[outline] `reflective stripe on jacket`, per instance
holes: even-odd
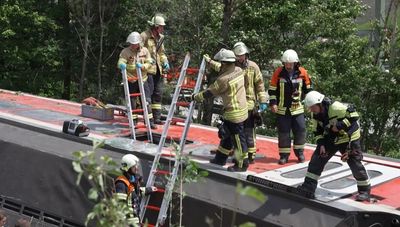
[[[293,74],[292,78],[289,77],[289,74],[285,68],[281,65],[274,73],[271,79],[268,92],[270,97],[270,105],[278,105],[278,114],[285,115],[287,109],[290,111],[291,115],[295,115],[299,114],[304,113],[304,109],[301,102],[304,98],[305,94],[312,90],[311,81],[306,70],[302,67],[298,67]],[[298,99],[297,105],[292,105],[294,100],[293,94],[298,91]]]

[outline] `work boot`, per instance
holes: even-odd
[[[242,167],[239,167],[237,160],[234,165],[228,167],[227,170],[230,172],[246,172],[249,165],[249,161],[247,158],[243,160],[243,161]]]
[[[248,160],[249,164],[254,164],[255,162],[255,153],[252,153],[248,152]]]
[[[217,151],[214,158],[210,160],[210,163],[220,165],[222,166],[226,164],[226,161],[228,157],[227,155],[222,153],[219,151]]]
[[[355,201],[361,201],[359,202],[368,201],[370,200],[370,193],[366,191],[362,191],[355,197]]]
[[[289,154],[280,154],[280,158],[278,162],[279,165],[283,165],[287,163],[288,161]]]
[[[307,197],[305,198],[315,199],[315,189],[312,188],[312,186],[308,185],[305,183],[302,184],[297,187],[298,191],[298,193],[302,196]]]
[[[154,121],[155,124],[162,125],[161,116],[161,110],[159,109],[154,109],[152,110]]]
[[[305,160],[304,153],[303,155],[303,150],[301,149],[295,149],[294,151],[296,156],[298,159],[298,163],[303,163]]]

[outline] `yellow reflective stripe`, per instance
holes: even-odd
[[[256,153],[256,148],[254,147],[249,147],[248,149],[248,153]]]
[[[284,90],[285,86],[285,83],[279,83],[280,87],[280,92],[279,96],[280,98],[278,106],[281,107],[285,106],[284,105],[284,100],[285,102],[284,96],[285,96],[284,92],[285,88]]]
[[[235,150],[235,158],[236,158],[238,162],[238,165],[241,169],[243,166],[243,159],[247,157],[244,156],[247,156],[247,153],[244,153],[241,145],[240,140],[239,134],[234,134],[234,138],[236,142],[237,146],[237,148]]]
[[[221,146],[219,146],[218,149],[218,151],[226,155],[229,155],[232,150],[230,149],[226,149]]]
[[[295,109],[297,110],[291,111],[292,116],[293,115],[295,115],[299,114],[304,113],[304,109],[302,105],[299,105],[302,107]]]
[[[369,186],[370,184],[370,182],[368,178],[367,180],[361,181],[357,181],[357,185],[360,186]]]
[[[301,145],[293,145],[293,148],[296,149],[303,149],[305,145],[303,144]]]
[[[358,117],[359,117],[359,116],[358,112],[351,112],[350,115],[351,118]]]
[[[268,89],[272,91],[278,90],[277,89],[277,87],[276,86],[272,86],[270,85]]]
[[[229,111],[224,112],[223,116],[224,116],[225,119],[234,122],[238,122],[236,121],[244,119],[243,120],[247,119],[248,113],[247,107],[242,109]]]
[[[138,119],[138,115],[136,114],[132,114],[132,118],[134,119]]]
[[[156,104],[151,104],[151,108],[154,109],[161,109],[161,104],[159,103],[154,103]]]
[[[305,176],[307,177],[315,180],[318,181],[318,180],[320,176],[309,172],[307,172]]]
[[[149,113],[148,116],[149,119],[152,119],[153,118],[153,114],[151,113]]]
[[[343,134],[345,135],[339,137],[337,141],[334,143],[337,144],[347,143],[349,142],[349,138],[347,134]],[[359,139],[361,137],[360,128],[356,130],[351,136],[351,141],[353,141]]]
[[[271,95],[270,98],[270,100],[276,100],[276,95]]]
[[[291,152],[291,148],[279,148],[279,153],[286,153],[284,154],[289,153]]]
[[[115,193],[116,196],[118,200],[124,200],[125,201],[127,199],[128,195],[124,193]]]
[[[343,119],[343,123],[348,127],[351,125],[350,121],[347,119]]]

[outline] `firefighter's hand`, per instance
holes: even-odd
[[[164,62],[163,65],[163,69],[167,71],[170,69],[169,63],[168,62]]]
[[[322,146],[321,144],[320,148],[320,152],[319,152],[321,157],[325,158],[325,157],[329,156],[328,155],[323,144]]]
[[[268,106],[266,103],[261,103],[260,106],[260,110],[263,111],[267,110]]]
[[[278,109],[277,105],[272,105],[271,107],[271,111],[274,113],[275,113],[279,110]]]
[[[125,70],[126,68],[126,64],[124,63],[120,63],[118,66],[120,70]]]
[[[211,59],[208,54],[204,54],[203,56],[204,60],[208,63],[212,60]]]
[[[341,159],[341,161],[346,162],[347,162],[347,161],[349,158],[349,153],[347,150],[346,152],[342,154]]]
[[[204,101],[203,92],[199,92],[199,93],[192,94],[192,100],[196,101],[197,102],[202,102]]]

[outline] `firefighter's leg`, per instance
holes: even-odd
[[[294,146],[294,152],[300,163],[304,162],[305,161],[304,152],[303,154],[306,136],[306,130],[304,114],[298,114],[300,115],[293,116],[292,119],[292,130],[294,137],[294,142],[293,140]]]
[[[236,163],[232,166],[228,167],[228,171],[237,172],[242,172],[246,171],[249,165],[248,160],[247,148],[247,144],[244,131],[244,122],[238,123],[234,123],[227,121],[226,122],[230,131],[234,147],[234,156],[236,160]]]
[[[150,89],[149,82],[150,81],[146,80],[143,85],[146,99],[147,110],[148,112],[148,117],[150,122],[150,126],[152,129],[156,129],[157,128],[154,124],[154,121],[151,106],[150,107],[151,101],[151,94]]]
[[[371,188],[370,181],[368,174],[364,166],[361,161],[362,161],[363,157],[359,139],[351,142],[351,151],[349,154],[349,158],[347,162],[351,170],[353,175],[357,182],[358,192],[360,193],[354,198],[358,201],[365,201],[370,199],[370,192]]]
[[[134,93],[138,93],[139,91],[138,82],[130,83],[129,81],[128,85],[130,94]],[[137,97],[130,97],[131,105],[132,110],[138,109],[137,108],[137,101],[138,101]],[[137,114],[132,114],[133,122],[134,126],[135,125],[137,124],[138,116]],[[128,112],[127,114],[129,114]]]
[[[163,79],[161,74],[159,70],[158,69],[156,75],[153,76],[153,81],[154,87],[153,85],[152,102],[152,109],[154,121],[155,124],[162,124],[161,119],[161,102],[163,83]]]
[[[244,123],[244,128],[245,134],[248,150],[248,159],[250,164],[253,164],[254,162],[255,157],[256,153],[256,141],[255,128],[253,112],[251,111],[249,111],[248,116],[249,116],[247,120]]]
[[[278,135],[278,142],[279,152],[280,158],[278,164],[282,165],[287,163],[290,154],[291,144],[290,132],[291,128],[291,116],[289,115],[279,115],[278,113],[277,117]]]
[[[317,187],[318,180],[326,164],[333,155],[334,155],[335,151],[330,151],[328,147],[325,148],[327,152],[327,156],[321,156],[320,153],[320,146],[318,145],[313,154],[311,158],[305,178],[303,184],[299,186],[300,189],[307,192],[311,194],[310,198],[311,196],[312,198],[314,194]]]
[[[231,139],[230,132],[228,127],[227,124],[224,123],[222,127],[223,127],[224,134],[223,137],[221,137],[219,146],[215,154],[215,156],[214,158],[210,160],[210,163],[221,165],[225,165],[226,163],[226,161],[233,147],[233,143]]]

